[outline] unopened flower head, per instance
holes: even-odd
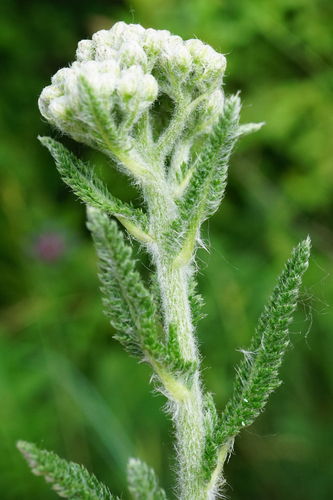
[[[208,132],[214,125],[218,120],[220,116],[223,112],[224,100],[224,95],[221,89],[217,89],[203,102],[201,107],[199,111],[200,112],[202,125],[201,126],[204,132]]]
[[[139,25],[128,25],[120,21],[109,30],[101,30],[94,34],[91,40],[83,40],[79,42],[76,54],[77,60],[70,67],[59,70],[52,79],[52,84],[44,89],[39,100],[40,111],[45,118],[62,131],[83,142],[103,148],[103,143],[107,134],[111,142],[125,145],[132,132],[133,127],[153,104],[160,94],[166,94],[174,101],[185,95],[194,100],[203,93],[206,99],[216,91],[221,92],[222,80],[226,64],[224,56],[216,52],[210,47],[197,40],[183,41],[180,37],[171,35],[168,31],[146,30]]]
[[[222,84],[222,80],[226,67],[226,59],[224,55],[216,52],[211,47],[196,39],[185,41],[186,46],[193,58],[193,80],[197,82],[199,88],[206,89],[210,87],[215,90],[217,88]]]

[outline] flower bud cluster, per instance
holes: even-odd
[[[94,34],[91,40],[83,40],[79,42],[76,54],[77,60],[68,68],[60,69],[52,79],[52,84],[44,89],[39,100],[40,111],[47,120],[76,139],[85,142],[91,143],[90,132],[95,129],[93,112],[89,111],[92,100],[100,106],[109,123],[115,137],[121,141],[121,136],[129,133],[132,126],[153,103],[162,91],[174,99],[181,92],[189,92],[193,99],[202,93],[212,97],[209,102],[210,113],[219,106],[216,102],[216,92],[221,93],[220,89],[226,64],[225,57],[198,40],[183,41],[180,37],[171,35],[168,31],[146,30],[139,25],[128,25],[120,21],[109,30],[102,30]]]

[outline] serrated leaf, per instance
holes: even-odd
[[[191,385],[192,377],[197,367],[195,363],[187,362],[170,351],[160,338],[162,333],[162,328],[157,321],[155,302],[151,294],[144,285],[139,274],[135,269],[135,262],[132,258],[132,248],[125,244],[122,233],[118,230],[116,222],[111,220],[103,213],[97,209],[88,206],[88,227],[91,231],[99,259],[100,278],[103,285],[102,290],[105,296],[103,300],[105,311],[110,320],[111,324],[118,332],[113,336],[122,343],[125,348],[131,355],[151,364],[167,391],[175,397],[183,398],[188,390],[187,385]]]
[[[219,420],[213,398],[211,393],[207,393],[204,400],[204,415],[205,437],[205,446],[204,450],[202,467],[204,476],[206,480],[210,479],[212,469],[214,468],[216,461],[216,434],[219,424]]]
[[[147,240],[149,229],[148,217],[143,213],[141,209],[136,209],[131,205],[125,203],[110,194],[107,188],[95,174],[91,166],[85,164],[60,143],[49,137],[39,137],[40,142],[49,150],[55,160],[57,168],[63,180],[74,192],[85,203],[102,210],[107,213],[130,222],[134,226],[131,232],[133,235],[135,227],[140,240],[144,239],[145,233]]]
[[[186,361],[183,357],[181,353],[177,331],[176,325],[170,323],[169,327],[168,338],[168,342],[164,352],[163,364],[167,370],[182,380],[183,383],[189,388],[191,387],[194,375],[198,367],[198,361]]]
[[[189,283],[189,299],[191,311],[192,318],[192,322],[193,326],[196,326],[200,320],[207,316],[202,312],[202,308],[204,305],[204,300],[202,296],[196,291],[197,287],[197,282],[194,277],[191,277]]]
[[[96,95],[95,90],[89,83],[85,76],[81,75],[78,79],[79,87],[79,93],[80,105],[86,116],[86,122],[89,126],[90,132],[93,137],[96,146],[104,150],[106,149],[110,152],[114,152],[114,150],[120,146],[122,142],[117,131],[117,127],[114,119],[111,113],[107,109],[104,102],[100,100],[98,95]]]
[[[244,351],[244,358],[237,370],[236,381],[234,387],[234,393],[223,412],[219,440],[221,445],[227,438],[234,437],[242,428],[250,425],[263,409],[271,392],[281,384],[278,375],[278,370],[289,342],[288,337],[288,326],[292,319],[292,314],[296,308],[299,290],[303,274],[307,268],[310,252],[310,241],[308,237],[293,250],[292,257],[288,260],[282,273],[263,313],[260,317],[258,325],[248,350]]]
[[[175,234],[181,248],[175,261],[175,266],[185,264],[192,256],[201,223],[217,210],[224,195],[227,179],[228,161],[233,148],[239,136],[238,132],[239,126],[239,116],[241,105],[237,94],[226,99],[223,112],[218,123],[208,137],[202,152],[196,160],[192,168],[193,173],[183,196],[179,203],[180,209],[180,215],[170,233],[170,239]],[[181,238],[179,238],[179,227],[183,227]]]
[[[292,256],[287,262],[264,312],[261,316],[249,349],[244,352],[244,358],[237,370],[236,380],[234,386],[234,394],[227,404],[221,418],[216,421],[216,413],[213,407],[213,403],[207,405],[205,422],[206,426],[206,441],[203,468],[203,474],[207,482],[207,493],[213,491],[219,484],[223,484],[221,476],[224,463],[232,446],[234,438],[242,428],[250,425],[263,409],[271,392],[282,383],[278,380],[278,371],[288,344],[288,326],[292,319],[292,313],[296,309],[299,290],[303,274],[307,268],[310,252],[310,239],[308,238],[293,249]]]
[[[250,123],[244,124],[239,126],[238,133],[240,135],[245,136],[256,132],[260,130],[265,124],[265,122],[261,122],[259,123]]]
[[[135,500],[166,500],[166,495],[164,490],[158,486],[158,481],[153,469],[148,467],[147,464],[138,459],[131,458],[128,463],[127,474],[129,489],[134,499]]]
[[[16,445],[32,469],[33,474],[43,476],[47,482],[52,484],[52,489],[54,489],[60,497],[67,498],[71,500],[115,500],[118,498],[113,496],[105,485],[97,480],[93,474],[89,474],[87,470],[82,466],[62,459],[54,453],[45,450],[41,450],[31,443],[20,441]]]
[[[157,325],[155,317],[155,305],[151,295],[144,285],[139,274],[135,269],[135,261],[132,257],[132,248],[125,243],[122,233],[118,230],[116,222],[109,219],[107,215],[94,208],[88,207],[88,227],[92,233],[92,235],[99,259],[100,278],[103,285],[102,290],[105,295],[103,301],[105,312],[110,319],[112,325],[118,332],[115,336],[132,355],[144,359],[148,351],[154,348],[157,341]]]

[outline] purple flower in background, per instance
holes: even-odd
[[[34,246],[34,253],[36,257],[43,261],[47,263],[52,263],[59,260],[64,254],[66,250],[65,238],[64,235],[59,232],[53,231],[47,231],[49,232],[44,232],[38,235],[35,241]]]

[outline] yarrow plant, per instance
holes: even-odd
[[[40,112],[55,128],[77,140],[103,152],[141,191],[144,200],[143,209],[138,209],[112,196],[91,167],[77,158],[60,143],[48,137],[39,138],[53,156],[62,178],[87,205],[88,224],[97,250],[105,311],[117,333],[116,337],[130,354],[149,364],[154,374],[154,385],[167,399],[175,430],[177,457],[177,497],[182,500],[212,500],[221,493],[225,482],[223,468],[238,433],[253,422],[263,409],[270,393],[279,385],[278,370],[288,344],[288,327],[295,309],[302,276],[308,265],[310,242],[309,237],[294,249],[260,318],[249,348],[237,370],[234,392],[221,414],[216,410],[212,395],[204,387],[200,373],[200,356],[194,329],[201,316],[202,299],[196,290],[196,252],[202,243],[200,232],[202,223],[217,210],[225,192],[229,157],[239,136],[258,130],[262,124],[239,125],[240,99],[238,95],[225,96],[222,87],[226,63],[225,57],[197,39],[184,41],[166,31],[157,31],[121,22],[79,43],[75,61],[70,67],[58,71],[39,98]],[[18,446],[35,474],[43,475],[62,498],[95,500],[115,498],[108,489],[82,467],[64,460],[29,443],[19,441]],[[166,494],[159,486],[154,471],[140,460],[131,458],[128,467],[129,490],[135,500],[166,500]],[[118,223],[147,250],[153,265],[150,289],[145,285],[136,269],[131,250]]]

